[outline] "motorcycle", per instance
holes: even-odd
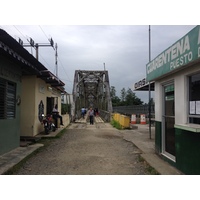
[[[51,131],[55,132],[56,130],[56,128],[53,122],[52,121],[52,116],[50,115],[44,116],[44,114],[42,114],[44,127],[45,131],[45,134],[49,134],[50,130]]]

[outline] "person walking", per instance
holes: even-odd
[[[93,125],[94,119],[93,120],[94,116],[94,112],[92,108],[91,107],[89,111],[88,115],[89,113],[90,124]]]
[[[83,106],[81,110],[81,115],[83,119],[85,118],[85,114],[86,110]]]

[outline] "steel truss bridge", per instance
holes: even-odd
[[[110,93],[110,87],[109,80],[108,71],[105,70],[101,71],[76,70],[75,71],[74,78],[73,93],[73,110],[74,118],[80,118],[81,116],[81,108],[84,107],[89,109],[91,106],[93,109],[97,107],[101,118],[105,121],[110,121],[111,114],[113,109],[112,108],[112,103]]]

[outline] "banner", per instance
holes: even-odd
[[[199,25],[194,28],[187,34],[175,43],[160,54],[146,65],[146,73],[147,81],[151,81],[154,80],[159,77],[167,74],[171,72],[176,69],[180,68],[200,58],[200,27]]]

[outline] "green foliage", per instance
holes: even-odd
[[[120,104],[120,100],[119,97],[115,96],[116,97],[112,98],[112,105],[114,106],[118,106]]]
[[[126,93],[126,96],[125,101],[126,99],[126,105],[141,105],[143,102],[137,97],[136,96],[134,92],[133,94],[133,92],[129,87]]]
[[[71,108],[71,104],[61,104],[61,114],[71,113],[70,112]]]
[[[112,99],[116,97],[116,91],[114,86],[111,86],[110,90],[110,94],[111,98]]]
[[[129,87],[127,91],[126,91],[124,87],[121,91],[121,97],[116,96],[116,91],[114,86],[111,86],[110,92],[111,94],[112,105],[115,106],[120,106],[137,105],[142,105],[143,103],[135,94]]]
[[[114,120],[112,120],[111,123],[111,125],[117,129],[122,130],[124,128],[119,124],[120,123]]]
[[[122,88],[121,93],[121,101],[124,102],[126,98],[126,92],[125,88]]]

